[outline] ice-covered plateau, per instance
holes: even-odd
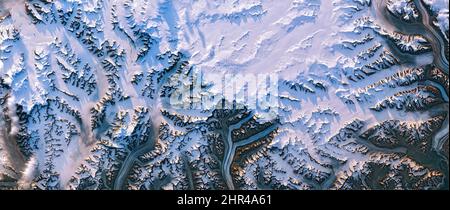
[[[448,59],[449,23],[448,0],[200,0],[0,0],[0,189],[127,189],[131,190],[249,189],[449,189],[449,96]],[[268,76],[261,86],[252,86],[261,75]],[[218,75],[225,75],[222,79],[205,80]],[[229,90],[239,90],[230,95],[222,94]],[[258,100],[258,107],[246,102]],[[256,96],[249,93],[256,88],[258,92]],[[197,106],[211,101],[210,106]],[[264,91],[268,85],[276,89]]]

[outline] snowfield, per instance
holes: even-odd
[[[268,0],[183,1],[160,0],[27,0],[23,1],[1,1],[0,6],[0,137],[0,189],[163,189],[167,190],[214,189],[448,189],[448,80],[448,0],[422,0],[428,10],[422,11],[417,5],[421,0],[288,0],[284,1]],[[435,25],[430,27],[423,23],[424,18],[430,18]]]
[[[448,41],[449,21],[449,1],[447,0],[424,0],[424,3],[428,5],[431,9],[436,17],[435,25],[439,27],[442,32],[447,35],[446,36],[446,37]]]

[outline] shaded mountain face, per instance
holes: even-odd
[[[233,1],[108,0],[28,0],[24,1],[0,1],[0,145],[0,189],[123,189],[140,190],[163,189],[170,190],[207,189],[448,189],[449,112],[448,43],[448,0],[334,0],[277,1],[273,0]]]

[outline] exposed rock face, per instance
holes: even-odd
[[[448,189],[449,124],[448,31],[448,13],[433,0],[346,0],[324,1],[317,0],[289,1],[205,1],[105,0],[27,0],[0,2],[0,189],[100,189],[165,190],[213,189]]]

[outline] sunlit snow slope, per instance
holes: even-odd
[[[28,0],[22,1],[0,0],[0,142],[0,189],[448,189],[449,128],[448,29],[448,0],[189,0]],[[228,97],[227,92],[233,90],[236,96]]]

